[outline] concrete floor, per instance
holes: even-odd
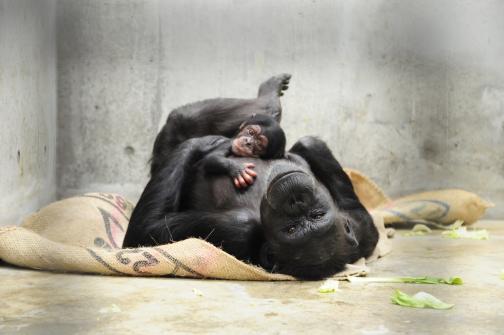
[[[4,264],[0,267],[0,334],[120,334],[211,333],[247,334],[252,333],[292,334],[296,333],[323,334],[327,333],[356,334],[504,334],[504,280],[499,279],[500,270],[504,268],[504,221],[482,221],[476,226],[490,230],[490,240],[486,241],[442,239],[437,231],[431,236],[406,237],[398,230],[393,241],[393,253],[371,265],[372,276],[404,275],[461,276],[465,281],[464,286],[395,284],[357,284],[341,283],[339,292],[332,294],[321,294],[316,291],[321,282],[244,282],[163,278],[133,278],[67,274],[55,274],[9,267]],[[422,290],[456,306],[446,311],[399,307],[390,303],[390,297],[396,287],[410,294]]]

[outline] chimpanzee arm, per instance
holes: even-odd
[[[254,182],[254,178],[258,175],[252,169],[255,165],[251,163],[245,163],[243,164],[229,158],[230,144],[224,145],[213,151],[202,160],[202,165],[205,172],[209,174],[226,175],[230,176],[233,180],[235,187],[239,188],[243,188],[253,184]]]
[[[353,220],[349,221],[351,228],[356,238],[363,256],[367,257],[372,253],[378,239],[378,233],[370,215],[360,201],[355,193],[350,179],[325,143],[321,140],[315,137],[308,136],[301,139],[291,148],[290,152],[299,155],[309,164],[310,168],[317,179],[327,188],[339,209],[345,211]]]
[[[231,140],[227,139],[223,143],[216,148],[210,153],[202,160],[202,165],[206,173],[211,174],[225,174],[223,175],[231,174],[234,170],[239,169],[239,164],[236,162],[228,158],[231,154]]]
[[[223,247],[223,250],[242,260],[253,261],[257,261],[259,252],[263,239],[258,220],[251,215],[247,210],[233,210],[224,212],[187,211],[178,213],[168,213],[159,219],[154,221],[147,222],[141,234],[136,236],[137,238],[128,245],[123,245],[123,247],[127,247],[150,246],[169,243],[182,240],[191,237],[201,238],[219,247]]]
[[[178,149],[165,159],[164,164],[159,173],[153,175],[144,190],[132,214],[123,245],[127,247],[134,245],[137,240],[144,230],[146,225],[152,222],[156,222],[164,217],[164,213],[178,212],[183,191],[193,174],[194,167],[197,162],[219,145],[223,138],[219,136],[207,136],[207,137],[191,139],[186,141],[178,147]]]
[[[296,142],[289,152],[301,156],[308,164],[317,179],[327,188],[339,207],[343,209],[359,209],[363,207],[356,195],[353,189],[350,179],[325,143],[316,137],[306,136]]]

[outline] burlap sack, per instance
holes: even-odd
[[[0,258],[11,264],[30,268],[66,272],[78,272],[114,275],[151,276],[171,276],[243,280],[294,280],[291,276],[269,273],[260,268],[240,261],[216,247],[202,240],[193,238],[170,244],[147,248],[127,249],[120,249],[131,213],[133,208],[132,204],[119,195],[100,193],[91,193],[53,203],[27,218],[20,227],[14,226],[0,229]],[[363,259],[336,276],[342,278],[348,275],[359,275],[366,274],[368,270]],[[380,256],[389,250],[386,243],[386,236],[382,234],[381,248],[376,249],[375,256]],[[380,231],[384,232],[383,221],[379,217],[376,222],[381,225]]]
[[[349,177],[352,183],[355,192],[361,202],[367,210],[371,210],[380,206],[388,203],[391,201],[379,187],[370,179],[366,176],[360,172],[354,169],[344,168],[344,170]]]
[[[462,220],[467,225],[472,224],[484,215],[486,210],[494,205],[473,193],[458,189],[448,189],[435,191],[419,193],[399,198],[378,207],[373,210],[374,213],[378,213],[384,217],[385,224],[402,222],[423,221],[427,221],[444,224],[450,224],[457,220]]]
[[[119,195],[100,193],[93,193],[53,203],[27,218],[21,226],[0,228],[0,259],[18,266],[55,271],[93,273],[115,275],[154,276],[168,275],[185,277],[248,280],[294,280],[290,276],[269,273],[260,268],[240,261],[216,247],[200,239],[189,239],[175,243],[148,248],[120,249],[131,213],[133,208],[132,204]],[[387,240],[384,223],[393,223],[426,220],[441,223],[450,223],[458,219],[471,223],[477,220],[492,205],[472,193],[460,190],[445,190],[417,194],[391,201],[375,183],[358,171],[347,169],[357,194],[362,202],[371,212],[374,222],[380,233],[380,238],[371,261],[390,252],[390,246]],[[362,275],[369,272],[363,259],[356,264],[347,266],[347,270],[334,276],[342,279],[348,275]]]
[[[372,181],[369,178],[358,171],[351,169],[345,169],[351,180],[357,195],[365,207],[373,214],[383,217],[385,225],[389,224],[422,221],[432,222],[442,224],[450,224],[457,220],[462,220],[468,225],[475,222],[484,215],[486,210],[494,206],[492,203],[485,200],[473,193],[458,189],[450,189],[419,193],[392,200]]]

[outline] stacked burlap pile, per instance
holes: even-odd
[[[441,224],[450,224],[457,220],[462,220],[467,225],[472,224],[484,215],[486,210],[495,205],[483,199],[473,193],[458,189],[449,189],[418,193],[392,200],[372,181],[369,178],[358,171],[351,169],[345,169],[351,180],[356,193],[363,204],[372,214],[383,217],[385,225],[409,222],[421,222]]]
[[[216,247],[200,239],[193,238],[171,244],[133,249],[120,249],[133,207],[132,204],[119,195],[102,193],[91,193],[53,203],[28,217],[21,226],[8,226],[0,229],[0,259],[8,263],[22,267],[63,272],[76,272],[112,275],[151,276],[171,276],[243,280],[294,280],[291,276],[269,273],[260,268],[240,261]],[[422,194],[415,198],[408,197],[391,202],[375,184],[362,174],[354,170],[347,170],[358,194],[365,206],[372,211],[374,221],[380,232],[380,240],[371,261],[390,252],[384,225],[384,218],[386,223],[401,221],[404,217],[431,220],[436,219],[440,222],[450,222],[456,219],[472,222],[482,215],[489,205],[471,193],[460,191],[453,191],[460,195],[455,203],[448,201],[448,208],[438,204],[448,199],[435,199],[429,194]],[[363,259],[355,264],[348,265],[346,270],[335,277],[366,274],[368,270]],[[445,196],[447,191],[441,191],[433,195]],[[420,201],[422,207],[420,211],[414,201]]]

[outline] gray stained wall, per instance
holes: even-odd
[[[58,192],[63,196],[89,191],[115,191],[136,199],[147,181],[148,161],[154,138],[170,110],[185,103],[212,97],[250,97],[255,95],[258,84],[272,74],[288,72],[294,74],[289,90],[283,99],[284,112],[283,125],[291,145],[302,135],[317,135],[327,142],[343,165],[361,170],[372,178],[389,194],[394,196],[438,188],[457,187],[476,192],[497,204],[489,213],[491,217],[502,217],[504,213],[504,43],[504,2],[496,0],[480,2],[442,1],[305,1],[297,0],[263,1],[221,0],[215,1],[67,0],[57,2],[58,108]],[[11,174],[18,168],[17,163],[1,168]],[[21,138],[18,131],[10,130],[14,136]]]
[[[55,37],[55,1],[18,1],[0,0],[0,216],[0,225],[18,223],[23,216],[54,200],[56,192],[56,64]]]

